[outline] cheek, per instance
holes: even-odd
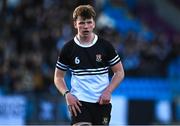
[[[92,28],[95,28],[95,23],[93,23],[92,26]]]
[[[93,28],[95,28],[95,25],[93,25]]]
[[[95,28],[95,25],[93,24],[91,24],[87,27],[91,29]]]
[[[83,30],[83,26],[78,26],[77,29],[81,30],[82,28]]]
[[[77,25],[73,26],[78,30],[81,29],[81,26]]]
[[[91,28],[92,29],[96,28],[95,27],[94,24]]]

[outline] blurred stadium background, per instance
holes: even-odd
[[[113,106],[111,125],[117,125],[142,124],[147,125],[176,124],[180,124],[180,31],[180,0],[72,0],[0,0],[0,125],[10,124],[23,125],[43,124],[50,125],[61,125],[69,124],[69,117],[64,99],[54,86],[53,81],[54,70],[58,54],[65,42],[72,38],[75,32],[72,25],[72,11],[77,5],[84,4],[90,4],[94,6],[97,12],[97,16],[96,33],[110,40],[120,55],[125,69],[126,76],[124,80],[112,96],[112,102]],[[69,71],[66,78],[69,88],[70,86],[69,80],[70,74]]]

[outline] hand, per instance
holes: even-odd
[[[110,102],[111,97],[111,93],[107,90],[105,90],[100,97],[98,101],[100,105],[105,104],[109,104]]]
[[[82,105],[78,99],[70,93],[66,94],[66,100],[68,107],[69,110],[72,115],[77,116],[77,112],[81,113],[80,106],[82,106]]]

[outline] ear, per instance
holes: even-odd
[[[77,25],[76,21],[73,21],[74,25],[74,28],[77,28]]]
[[[93,30],[96,26],[95,21],[93,21]]]

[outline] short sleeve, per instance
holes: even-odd
[[[63,47],[58,56],[57,63],[56,64],[56,68],[61,69],[59,70],[67,71],[68,67],[68,59],[67,55],[68,57],[67,52],[67,48],[65,47]]]
[[[107,48],[108,62],[109,66],[112,66],[118,63],[119,61],[120,63],[120,57],[114,47],[108,42]]]

